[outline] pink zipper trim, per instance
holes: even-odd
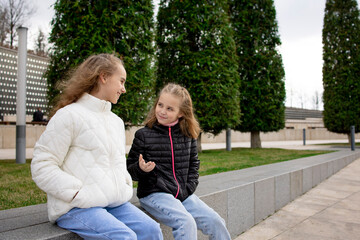
[[[175,167],[174,156],[173,143],[171,133],[171,127],[169,127],[169,134],[171,146],[172,157],[172,161],[173,175],[178,187],[177,192],[175,198],[177,198],[177,195],[178,197],[180,187],[178,181],[176,177],[175,171]]]

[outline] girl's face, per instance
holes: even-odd
[[[180,112],[180,105],[181,103],[179,98],[168,93],[164,93],[162,94],[161,94],[158,102],[155,109],[155,114],[157,119],[160,124],[164,125],[172,123],[182,116]]]
[[[116,104],[121,94],[126,93],[125,85],[126,77],[126,72],[123,66],[119,64],[118,68],[117,69],[112,76],[100,76],[100,83],[99,98],[103,100],[109,101],[114,104]]]

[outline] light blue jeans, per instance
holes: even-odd
[[[182,202],[174,197],[173,195],[165,193],[154,193],[140,199],[141,206],[162,223],[172,228],[175,240],[197,240],[197,229],[201,230],[205,235],[209,235],[209,239],[216,240],[230,240],[231,238],[226,226],[224,219],[194,194],[190,196]]]
[[[106,207],[107,208],[98,207],[88,208],[86,209],[74,208],[57,219],[57,225],[60,227],[76,233],[81,237],[85,239],[92,239],[96,240],[103,239],[140,240],[162,240],[163,236],[161,230],[160,225],[138,208],[130,203],[128,202],[117,207],[112,208]]]

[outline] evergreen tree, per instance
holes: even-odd
[[[327,0],[325,9],[323,33],[322,37],[323,41],[323,84],[324,88],[323,99],[324,105],[323,118],[325,127],[331,132],[342,133],[347,133],[350,137],[350,126],[354,125],[356,132],[359,132],[360,126],[360,37],[359,12],[356,0]]]
[[[237,58],[235,52],[235,44],[233,38],[233,33],[229,23],[226,1],[201,1],[161,0],[158,17],[157,40],[157,91],[168,82],[175,82],[187,88],[192,98],[196,116],[200,123],[202,131],[217,134],[227,128],[238,124],[240,120],[239,93],[238,89],[239,79],[237,72]]]
[[[153,59],[154,49],[152,44],[153,40],[153,30],[154,26],[153,17],[153,6],[150,0],[115,0],[99,1],[79,0],[75,1],[63,0],[57,0],[54,5],[55,15],[51,23],[53,28],[49,40],[53,45],[50,66],[47,73],[48,85],[48,93],[50,105],[52,105],[59,92],[56,88],[57,83],[71,69],[79,64],[90,55],[98,53],[116,53],[123,59],[127,73],[126,88],[127,92],[113,108],[113,111],[123,119],[126,125],[135,125],[142,122],[148,109],[148,104],[149,98],[154,94],[151,90],[154,83],[153,70],[151,63]]]
[[[273,0],[229,0],[230,7],[229,12],[231,20],[232,26],[235,32],[234,37],[236,43],[237,49],[239,72],[241,83],[240,87],[241,99],[241,111],[243,115],[241,124],[234,129],[243,132],[251,132],[251,148],[261,147],[260,132],[264,132],[277,131],[284,128],[285,116],[285,87],[284,80],[285,74],[282,62],[282,58],[277,48],[281,43],[278,33],[278,27],[276,19],[276,12]]]

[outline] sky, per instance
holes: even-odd
[[[286,103],[286,107],[296,107],[310,109],[316,109],[323,110],[322,102],[317,106],[314,100],[316,95],[320,96],[320,101],[323,92],[322,79],[322,33],[325,4],[326,0],[274,0],[277,16],[280,37],[282,43],[278,50],[282,56],[285,73]],[[40,28],[47,35],[51,30],[50,23],[54,13],[52,5],[56,0],[31,0],[31,3],[38,9],[35,13],[24,26],[28,28],[28,48],[33,50],[35,40]],[[158,4],[159,0],[153,1]],[[360,0],[357,0],[359,6]]]

